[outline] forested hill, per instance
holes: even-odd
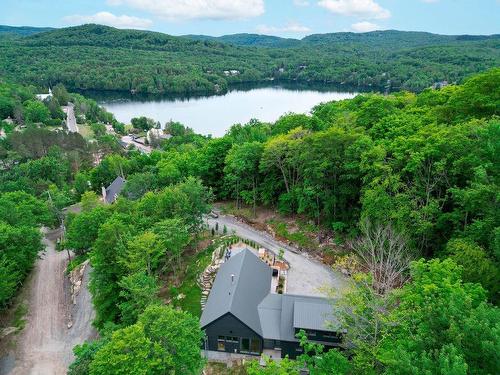
[[[344,33],[313,35],[299,40],[244,34],[215,38],[195,36],[177,37],[151,31],[122,30],[100,25],[84,25],[54,30],[21,37],[0,37],[0,78],[10,81],[34,84],[43,87],[62,83],[71,89],[113,90],[152,93],[211,93],[224,92],[229,84],[243,82],[261,82],[272,80],[333,83],[372,88],[376,90],[404,90],[419,91],[438,81],[461,82],[471,74],[500,65],[500,37],[447,36],[412,32],[384,31],[360,34]]]
[[[290,38],[283,38],[274,36],[244,33],[240,33],[238,34],[233,34],[216,37],[204,35],[185,35],[186,38],[203,41],[214,41],[236,45],[243,46],[277,47],[282,48],[299,46],[301,44],[301,40]]]
[[[185,38],[173,36],[157,32],[137,30],[123,30],[101,25],[93,25],[89,24],[87,25],[57,29],[50,32],[40,33],[28,38],[22,39],[22,43],[26,45],[35,47],[46,46],[88,46],[118,48],[127,48],[143,50],[174,51],[174,52],[185,51],[191,48],[202,48],[221,49],[228,48],[219,43],[204,43]]]
[[[54,30],[54,28],[46,27],[42,27],[20,26],[14,26],[0,25],[0,35],[4,35],[6,34],[10,35],[25,36],[43,32]]]
[[[282,48],[303,46],[301,47],[321,45],[331,47],[336,47],[349,45],[355,48],[365,48],[369,50],[379,48],[389,48],[395,51],[405,48],[411,48],[427,46],[451,44],[455,42],[489,40],[498,40],[500,35],[443,35],[424,32],[418,32],[390,30],[361,33],[345,32],[318,34],[311,34],[301,39],[285,38],[274,36],[244,33],[225,35],[217,37],[202,35],[186,35],[185,37],[195,40],[206,41],[204,40],[215,41],[242,46],[277,47]]]

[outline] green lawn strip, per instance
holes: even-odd
[[[185,276],[181,285],[177,288],[171,288],[172,304],[177,307],[180,307],[184,310],[189,312],[195,316],[200,317],[201,315],[201,307],[200,303],[201,297],[201,290],[197,283],[197,278],[209,264],[211,260],[212,252],[216,249],[216,244],[210,244],[207,248],[196,254],[188,257],[186,260],[187,266]],[[183,294],[186,297],[179,299],[176,297]]]

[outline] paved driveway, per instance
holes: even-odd
[[[344,276],[318,261],[309,257],[307,253],[301,253],[295,248],[282,243],[271,236],[267,233],[259,231],[246,224],[241,222],[230,216],[221,215],[217,218],[207,218],[207,223],[211,229],[215,227],[215,223],[219,222],[219,231],[225,224],[229,233],[234,232],[240,237],[254,241],[278,255],[280,249],[285,249],[284,258],[290,265],[287,281],[287,294],[295,294],[322,296],[326,296],[325,288],[333,288],[334,290],[341,291],[347,286],[347,281]]]
[[[76,119],[74,111],[74,104],[72,103],[68,103],[68,105],[62,107],[64,112],[66,113],[66,123],[68,131],[77,133],[78,132],[78,128],[76,123]]]

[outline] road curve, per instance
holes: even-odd
[[[43,242],[46,248],[36,264],[33,275],[28,286],[30,291],[29,296],[27,322],[26,326],[20,334],[15,350],[11,355],[13,359],[13,368],[5,372],[10,375],[53,375],[66,374],[69,365],[73,359],[72,350],[74,346],[94,337],[96,333],[91,324],[94,317],[94,313],[87,288],[88,276],[88,266],[82,284],[82,289],[77,298],[77,304],[73,306],[68,292],[64,286],[66,277],[64,273],[67,262],[67,256],[65,252],[55,252],[55,240],[58,235],[57,231],[46,232]],[[69,330],[67,326],[71,314],[73,318],[73,325]]]
[[[274,238],[266,232],[259,231],[231,216],[219,215],[218,218],[207,217],[206,222],[209,228],[214,228],[216,223],[219,222],[219,232],[225,225],[229,233],[235,232],[239,237],[251,240],[272,251],[278,254],[280,249],[285,249],[284,258],[290,265],[287,281],[287,293],[321,296],[325,296],[327,294],[326,290],[343,291],[346,287],[348,282],[343,275],[315,259],[310,258],[307,253],[301,253],[295,248],[282,243]]]

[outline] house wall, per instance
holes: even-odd
[[[302,348],[299,343],[300,342],[295,342],[281,341],[281,347],[282,351],[281,352],[282,358],[286,358],[287,354],[290,359],[296,359],[297,356],[299,356],[304,353]],[[339,348],[336,344],[332,343],[332,347],[323,342],[324,347],[325,351],[335,348],[339,349]],[[311,342],[315,342],[312,339]]]
[[[304,330],[306,333],[309,340],[313,341],[330,342],[336,344],[340,343],[342,341],[341,334],[338,334],[334,332],[330,332],[315,330]],[[295,334],[298,334],[300,330],[299,328],[295,328]]]
[[[303,354],[303,350],[300,346],[298,342],[295,342],[281,341],[281,355],[283,359],[287,356],[291,359],[296,359],[296,357],[302,354]]]
[[[204,330],[207,337],[205,349],[218,351],[218,340],[219,336],[230,337],[236,337],[238,342],[232,342],[235,340],[225,340],[224,344],[226,352],[237,353],[242,353],[241,344],[243,338],[258,340],[258,351],[256,354],[262,353],[263,341],[261,337],[231,314],[228,313],[208,325],[204,328]],[[255,354],[253,353],[245,353],[248,354]]]

